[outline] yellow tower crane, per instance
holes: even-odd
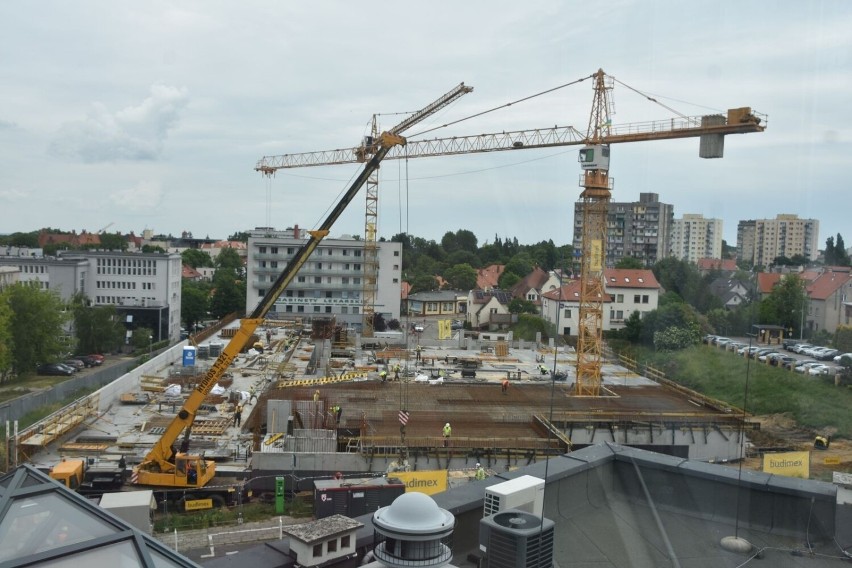
[[[607,237],[606,218],[613,184],[608,172],[610,145],[618,143],[700,137],[699,158],[723,158],[724,135],[763,132],[766,126],[766,118],[746,107],[729,109],[726,115],[683,116],[657,121],[613,125],[610,93],[615,79],[600,70],[584,79],[593,79],[594,98],[586,134],[571,126],[546,128],[409,141],[405,148],[395,147],[386,155],[385,160],[417,158],[576,145],[583,145],[578,157],[583,173],[580,179],[582,208],[581,293],[578,337],[577,376],[575,395],[598,396],[600,392],[604,288],[603,273]],[[263,157],[257,164],[255,170],[270,175],[280,169],[355,163],[362,162],[369,146],[368,140],[360,147]],[[377,196],[368,197],[367,212],[368,224],[376,206]]]

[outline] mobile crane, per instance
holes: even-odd
[[[296,253],[252,312],[241,320],[239,329],[186,400],[182,407],[140,464],[133,471],[130,482],[138,485],[185,489],[200,488],[209,484],[215,475],[215,462],[200,455],[189,454],[189,439],[196,414],[205,398],[247,343],[281,294],[288,286],[346,208],[392,148],[407,144],[401,133],[473,89],[461,83],[432,103],[408,117],[395,127],[370,140],[366,149],[369,156],[361,172],[318,228],[308,232],[310,237]],[[184,435],[179,450],[174,447],[182,431]]]

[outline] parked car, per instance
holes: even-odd
[[[852,361],[852,353],[845,353],[837,355],[833,358],[833,361],[837,364],[841,364],[844,357],[848,358]]]
[[[79,371],[86,367],[85,363],[81,360],[76,358],[71,359],[63,360],[63,364],[71,366],[75,368]]]
[[[770,362],[771,366],[772,365],[789,369],[791,364],[798,361],[796,358],[788,355],[781,355],[773,358]]]
[[[746,344],[739,342],[731,342],[726,345],[726,350],[731,351],[736,353],[740,349],[741,349],[748,346]]]
[[[716,337],[713,341],[713,345],[719,347],[728,343],[732,341],[730,338],[724,337]]]
[[[823,364],[818,364],[812,366],[808,368],[808,375],[826,375],[833,374],[832,368],[827,365]]]
[[[704,336],[703,335],[702,341],[703,343],[708,344],[712,344],[714,339],[719,336],[709,334]]]
[[[813,345],[805,343],[800,343],[795,345],[794,345],[792,349],[790,350],[796,353],[800,353],[805,349],[807,349],[813,347]]]
[[[774,352],[774,349],[768,348],[760,348],[755,351],[750,353],[749,356],[750,358],[757,359],[762,356],[768,354],[766,353]]]
[[[790,338],[788,339],[784,339],[782,342],[782,347],[786,350],[790,351],[793,346],[803,342],[799,339],[794,339]]]
[[[85,363],[84,364],[88,367],[98,366],[103,364],[103,356],[95,355],[81,355],[76,357]]]
[[[750,356],[761,348],[754,346],[750,347],[747,347],[742,349],[738,351],[738,355],[739,354],[745,357],[752,357]]]
[[[801,373],[807,373],[811,367],[817,365],[821,365],[821,363],[817,361],[803,361],[795,367],[794,371]]]
[[[37,374],[41,375],[60,376],[71,376],[75,372],[70,367],[57,363],[49,363],[38,366],[37,370]]]
[[[774,350],[770,350],[759,354],[757,357],[758,360],[762,362],[767,362],[767,358],[771,355],[775,355],[779,353],[778,352]]]
[[[796,365],[800,364],[799,363],[799,360],[793,357],[789,357],[789,360],[785,360],[781,365],[784,369],[793,370],[795,369]]]
[[[830,348],[823,351],[817,356],[815,358],[821,361],[826,361],[833,360],[834,357],[839,354],[839,351],[835,349]]]

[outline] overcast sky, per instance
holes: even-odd
[[[724,160],[699,160],[697,138],[614,145],[611,166],[615,201],[636,201],[641,192],[655,192],[675,209],[675,218],[690,212],[723,219],[725,239],[735,245],[737,221],[789,213],[820,220],[820,247],[838,231],[852,244],[850,181],[852,177],[852,3],[843,1],[722,1],[711,3],[641,0],[582,1],[269,2],[120,2],[0,2],[0,234],[50,227],[66,230],[181,233],[218,238],[261,225],[315,227],[359,168],[349,165],[283,170],[269,180],[253,170],[261,156],[354,147],[368,133],[372,114],[381,113],[380,126],[388,129],[404,118],[394,113],[420,109],[462,81],[475,90],[406,134],[413,134],[586,77],[601,68],[615,78],[613,125],[671,118],[674,113],[621,85],[626,84],[684,115],[700,115],[746,105],[769,116],[767,132],[726,137]],[[469,229],[484,243],[496,235],[530,243],[551,239],[559,245],[571,242],[574,204],[580,193],[576,145],[558,148],[385,162],[380,177],[379,236],[389,237],[401,231],[439,241],[446,231]],[[570,125],[586,132],[592,100],[592,84],[586,81],[426,135],[440,137]],[[364,190],[331,233],[364,234]]]

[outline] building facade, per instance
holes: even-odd
[[[603,300],[602,329],[606,331],[624,328],[626,320],[635,312],[642,318],[649,312],[657,309],[661,288],[652,271],[643,269],[605,269],[604,274],[604,286],[605,294]],[[576,335],[579,323],[580,289],[580,281],[567,282],[559,289],[550,291],[542,295],[542,318],[554,324],[561,335]]]
[[[755,266],[769,267],[779,255],[789,258],[800,255],[812,261],[817,259],[819,240],[819,221],[814,219],[800,219],[794,214],[778,214],[776,219],[746,220],[739,222],[737,233],[737,260],[751,263]]]
[[[153,341],[169,340],[178,341],[180,337],[181,283],[182,266],[181,257],[176,254],[144,253],[129,253],[117,251],[68,251],[55,258],[26,258],[0,257],[0,265],[15,266],[19,269],[18,279],[22,282],[37,282],[40,289],[53,291],[64,301],[68,301],[76,294],[83,293],[92,306],[115,306],[122,317],[132,316],[133,327],[146,327],[154,331]]]
[[[647,267],[654,265],[657,261],[668,256],[669,252],[674,213],[673,206],[659,201],[659,195],[655,193],[640,193],[639,202],[612,202],[608,205],[607,224],[606,267],[614,267],[618,261],[625,257],[637,258]],[[582,250],[583,213],[583,203],[578,201],[575,205],[573,246],[575,250]]]
[[[706,219],[700,214],[684,214],[682,219],[673,219],[671,235],[670,254],[677,259],[695,263],[704,258],[721,258],[722,248],[723,223],[721,219]]]
[[[340,238],[324,238],[288,287],[275,303],[271,317],[286,319],[322,317],[335,317],[339,323],[360,329],[363,315],[364,241],[345,236]],[[308,239],[307,233],[297,227],[280,231],[265,229],[249,231],[246,268],[247,276],[246,299],[247,311],[251,312],[274,283],[287,264]],[[374,310],[388,321],[400,318],[400,306],[402,263],[402,243],[383,241],[377,243],[377,260],[379,265]]]

